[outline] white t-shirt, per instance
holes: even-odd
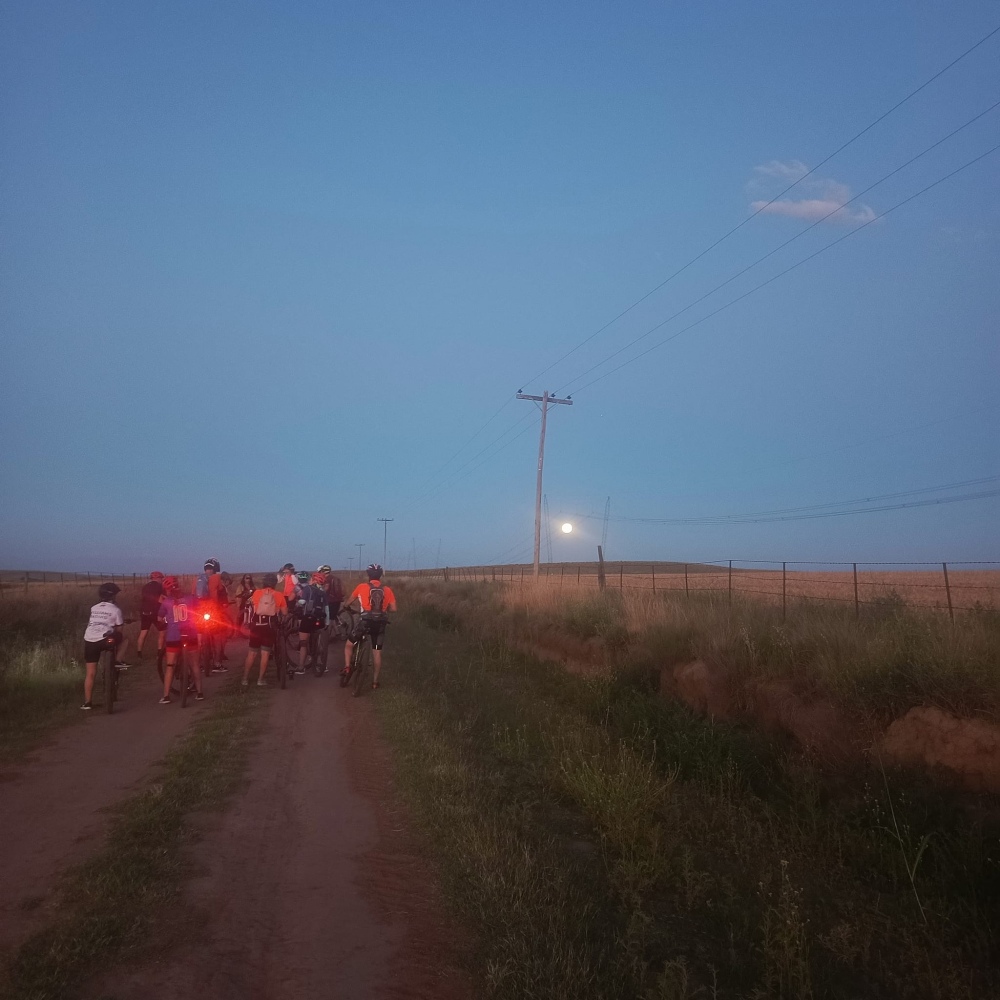
[[[88,625],[83,639],[88,642],[97,642],[105,638],[105,634],[116,627],[125,624],[121,609],[115,604],[111,602],[101,602],[92,607]]]

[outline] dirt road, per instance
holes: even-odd
[[[288,691],[270,690],[265,731],[253,753],[246,788],[191,852],[196,874],[188,885],[181,913],[169,916],[168,953],[106,977],[96,984],[91,995],[121,1000],[201,996],[229,1000],[291,1000],[295,998],[456,998],[469,996],[463,977],[455,971],[454,950],[432,879],[407,828],[392,787],[390,764],[374,730],[372,698],[353,699],[333,675],[299,677]]]
[[[83,860],[99,846],[108,827],[108,810],[137,787],[182,731],[210,707],[212,691],[223,681],[212,678],[206,684],[207,700],[181,712],[179,705],[159,706],[160,684],[153,665],[148,663],[132,667],[120,686],[122,700],[111,717],[96,709],[77,725],[60,731],[46,744],[23,761],[0,772],[0,887],[0,958],[51,917],[50,904],[59,874],[71,865]]]

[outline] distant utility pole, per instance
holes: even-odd
[[[516,398],[541,403],[541,423],[539,453],[537,471],[534,543],[533,566],[533,576],[539,577],[541,528],[542,488],[545,438],[548,406],[552,404],[561,404],[572,405],[572,398],[568,396],[564,399],[557,398],[549,394],[547,390],[541,396],[529,395],[519,391]]]
[[[353,556],[349,556],[349,572],[353,572],[353,566],[354,558]]]
[[[362,550],[364,546],[365,548],[365,543],[355,543],[359,550],[358,561],[359,572],[361,571],[362,561]]]
[[[387,561],[387,524],[393,521],[393,518],[378,518],[377,521],[383,522],[384,528],[383,566],[383,569],[386,565]]]

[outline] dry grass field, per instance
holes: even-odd
[[[896,604],[948,612],[950,588],[951,607],[956,613],[986,609],[1000,610],[1000,569],[962,569],[949,566],[947,588],[943,569],[893,570],[858,567],[856,577],[853,569],[826,571],[733,568],[693,564],[648,564],[632,563],[606,563],[606,584],[609,589],[695,594],[744,595],[775,603],[800,601],[864,606]],[[561,590],[570,587],[598,590],[598,576],[595,564],[543,564],[539,583]],[[531,566],[513,566],[454,568],[448,570],[450,580],[489,580],[529,583]],[[442,577],[442,569],[405,575]]]

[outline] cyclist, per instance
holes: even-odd
[[[226,648],[227,643],[235,635],[235,625],[228,608],[232,602],[229,595],[233,580],[232,575],[223,571],[220,575],[221,584],[218,592],[219,608],[219,620],[220,630],[217,637],[218,647],[218,659],[222,662],[227,661]]]
[[[252,594],[256,588],[251,574],[244,574],[241,579],[240,584],[236,592],[236,599],[238,607],[238,624],[241,629],[249,625],[249,611]]]
[[[221,609],[221,592],[224,588],[220,574],[221,566],[218,559],[210,558],[204,562],[204,571],[196,578],[195,593],[201,613],[199,632],[199,643],[208,646],[207,665],[207,672],[224,672],[228,669],[222,664],[220,655],[219,622],[222,618]],[[205,619],[206,613],[210,617]]]
[[[162,572],[154,571],[149,574],[149,580],[141,589],[140,628],[136,646],[137,655],[141,660],[143,647],[147,633],[152,628],[157,629],[157,670],[162,680],[163,673],[164,645],[164,626],[159,617],[159,605],[163,592],[162,582],[165,576]]]
[[[326,581],[321,572],[316,572],[308,583],[301,587],[301,616],[299,620],[299,660],[298,673],[305,673],[308,656],[310,635],[320,632],[328,626],[330,619],[330,611],[329,600],[326,588]],[[299,574],[300,578],[306,574]]]
[[[244,667],[242,685],[247,687],[254,659],[259,650],[260,656],[260,666],[257,686],[267,686],[264,678],[270,656],[275,647],[277,639],[275,625],[279,617],[287,611],[287,604],[283,594],[274,588],[278,586],[277,574],[269,573],[263,576],[263,587],[252,593],[251,606],[249,649]]]
[[[285,598],[287,604],[291,606],[297,581],[295,569],[293,563],[286,563],[282,568],[277,575],[277,580],[276,589],[280,590]]]
[[[325,588],[328,594],[329,608],[329,616],[332,621],[339,611],[344,601],[344,594],[343,585],[339,577],[333,575],[331,565],[325,564],[318,568],[317,572],[323,576]]]
[[[89,620],[84,636],[84,655],[86,670],[84,690],[85,700],[81,708],[85,710],[92,710],[92,695],[100,654],[110,648],[114,649],[115,666],[120,669],[128,669],[128,664],[121,659],[127,646],[127,642],[120,629],[127,621],[115,601],[120,588],[112,582],[105,582],[98,589],[99,602],[91,608]]]
[[[373,656],[373,690],[378,689],[381,666],[381,653],[388,613],[398,610],[393,590],[381,583],[382,567],[377,564],[370,564],[367,569],[368,582],[357,586],[344,606],[350,608],[357,602],[361,609],[361,615],[345,644],[345,673],[349,673],[353,646],[367,634],[371,637]]]
[[[198,654],[198,634],[195,623],[199,606],[198,598],[193,595],[181,596],[179,581],[173,575],[163,581],[163,597],[159,608],[165,631],[166,664],[163,679],[163,693],[159,705],[171,704],[171,691],[178,654],[188,649],[189,664],[193,677],[197,700],[204,700],[202,674]]]

